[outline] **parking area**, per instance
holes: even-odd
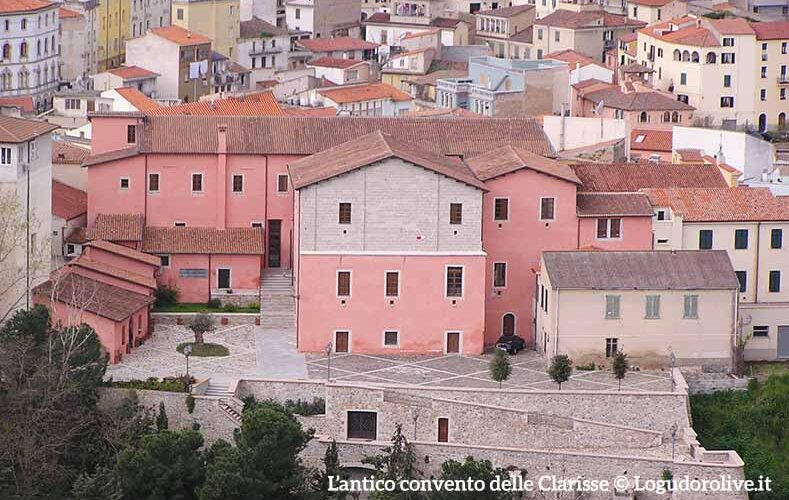
[[[326,379],[330,372],[331,380],[364,382],[387,384],[410,384],[430,386],[496,388],[500,385],[490,379],[488,366],[492,355],[470,356],[451,355],[431,356],[377,356],[352,353],[333,355],[330,360],[324,355],[307,355],[307,369],[310,379]],[[522,352],[511,358],[513,368],[512,375],[501,386],[510,389],[539,390],[555,390],[558,386],[548,377],[546,360],[535,352]],[[628,372],[622,383],[622,389],[636,392],[671,391],[671,380],[668,372],[652,371],[648,372]],[[577,371],[562,386],[562,390],[617,390],[618,384],[612,373],[604,371]]]

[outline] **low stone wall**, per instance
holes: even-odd
[[[100,408],[107,408],[118,405],[126,398],[130,397],[132,392],[136,392],[140,404],[147,408],[151,408],[158,412],[160,402],[164,402],[170,429],[174,430],[191,429],[194,422],[200,424],[200,430],[204,437],[207,445],[218,439],[232,440],[233,429],[238,426],[218,405],[217,399],[200,396],[194,396],[195,402],[194,412],[190,414],[185,403],[188,394],[162,391],[131,389],[105,387],[98,389],[100,398]]]
[[[234,290],[234,293],[230,294],[223,291],[212,290],[211,295],[211,299],[217,299],[224,305],[228,304],[240,307],[248,306],[252,304],[260,305],[260,297],[259,290],[255,289],[251,290]]]
[[[744,390],[748,388],[749,378],[738,378],[729,374],[721,373],[693,372],[689,372],[685,374],[688,385],[688,391],[692,394],[706,394],[720,391],[735,390]]]
[[[295,400],[311,401],[316,398],[326,398],[325,382],[321,381],[274,379],[244,379],[239,381],[236,391],[236,396],[241,399],[248,396],[253,396],[259,400],[267,400],[271,399],[280,403],[284,403],[288,400],[297,401]]]
[[[217,327],[243,325],[260,325],[260,317],[259,313],[227,313],[220,311],[210,313],[215,319]],[[157,312],[151,314],[152,323],[155,325],[174,325],[178,324],[187,325],[197,313],[167,313]]]

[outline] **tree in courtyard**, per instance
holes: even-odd
[[[375,456],[369,456],[362,459],[362,463],[369,464],[375,468],[375,478],[381,480],[391,480],[396,481],[417,479],[422,475],[416,465],[417,457],[412,445],[403,434],[402,425],[397,423],[391,439],[392,445],[384,448],[382,454]],[[392,492],[376,491],[369,498],[376,500],[418,500],[426,497],[421,493],[410,491],[396,491]]]
[[[324,469],[315,472],[313,479],[312,486],[316,499],[325,500],[343,500],[348,497],[348,493],[337,491],[333,492],[329,490],[330,482],[330,478],[335,477],[335,483],[349,479],[350,475],[345,470],[340,463],[338,449],[335,441],[333,441],[328,445],[323,458]]]
[[[499,388],[502,388],[502,382],[508,379],[512,372],[512,367],[507,353],[501,349],[495,349],[494,356],[490,361],[489,368],[491,379],[499,383]]]
[[[160,432],[144,436],[138,447],[128,449],[121,453],[115,468],[115,475],[125,498],[132,498],[140,500],[166,500],[173,499],[188,500],[197,498],[197,489],[203,482],[205,475],[203,459],[200,449],[204,443],[202,435],[198,432],[187,430],[176,432],[164,430]]]
[[[163,401],[160,401],[159,410],[156,419],[156,427],[158,431],[168,430],[169,425],[168,417],[166,413],[166,409]]]
[[[197,313],[189,324],[189,327],[193,332],[195,336],[195,344],[204,344],[204,334],[214,328],[214,318],[210,314],[204,313]]]
[[[559,386],[559,390],[561,390],[561,385],[569,379],[572,372],[572,362],[567,355],[557,355],[552,358],[548,371],[548,374],[554,382],[556,382]]]
[[[462,463],[452,459],[448,460],[441,465],[441,474],[440,479],[450,481],[474,481],[481,480],[487,485],[492,485],[497,478],[501,481],[509,479],[509,473],[501,468],[494,468],[491,462],[487,460],[476,460],[469,455]],[[487,488],[483,491],[453,492],[442,490],[429,495],[430,500],[509,500],[513,498],[512,493],[503,491],[493,491]]]
[[[309,481],[299,455],[312,437],[313,430],[305,431],[293,415],[278,404],[267,402],[258,402],[244,409],[241,428],[235,430],[233,438],[235,447],[222,440],[216,442],[208,451],[206,457],[206,482],[199,491],[199,500],[298,499],[305,497],[305,486]]]
[[[618,390],[621,391],[621,383],[626,374],[629,369],[627,355],[621,351],[618,351],[615,355],[613,360],[612,369],[615,376],[618,381]]]

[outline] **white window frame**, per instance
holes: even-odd
[[[400,270],[384,270],[384,297],[387,299],[396,299],[400,298],[401,294],[401,274]],[[387,275],[390,273],[395,273],[398,275],[397,288],[397,296],[391,296],[387,295]]]
[[[157,193],[161,192],[161,176],[160,172],[150,172],[149,171],[147,180],[148,188],[148,192],[151,193]],[[150,185],[151,174],[152,175],[156,175],[158,180],[158,188],[155,190],[151,190]]]
[[[160,267],[165,268],[170,268],[172,265],[172,258],[170,254],[158,254],[158,257],[160,257]],[[169,264],[165,265],[161,264],[161,257],[166,257]]]
[[[463,353],[464,332],[461,330],[454,329],[452,330],[444,330],[443,340],[442,351],[445,355],[449,354],[453,354],[462,355]],[[449,333],[459,333],[459,338],[458,353],[449,353],[447,350],[447,341]]]
[[[463,299],[465,296],[465,277],[466,279],[465,267],[464,265],[454,264],[446,264],[445,267],[443,286],[444,298],[452,300],[459,299]],[[461,268],[462,277],[461,282],[461,296],[451,296],[447,295],[448,269],[451,267],[457,267]]]
[[[492,287],[495,289],[503,289],[507,288],[508,280],[508,263],[505,261],[497,261],[493,262],[492,275]],[[504,264],[504,285],[496,285],[496,274],[495,270],[497,264]]]
[[[538,217],[540,221],[556,221],[556,196],[544,196],[540,198],[538,209]],[[553,199],[553,218],[542,218],[542,206],[543,200],[547,199]]]
[[[657,319],[659,320],[661,316],[660,315],[660,295],[650,294],[645,296],[645,311],[644,318],[652,320]],[[656,311],[650,311],[650,305],[651,299],[657,307],[652,307],[652,309],[656,309]],[[651,312],[655,313],[657,314],[649,314]],[[621,308],[621,301],[620,306]]]
[[[352,329],[335,329],[332,333],[332,352],[336,354],[348,354],[352,353]],[[348,332],[348,348],[347,352],[336,352],[337,344],[337,332]]]
[[[246,184],[245,179],[245,175],[238,173],[233,173],[231,176],[231,193],[235,195],[240,195],[245,193],[245,188]],[[236,177],[241,177],[241,191],[235,191],[234,186],[234,181]]]
[[[127,191],[130,190],[130,178],[128,177],[120,177],[119,182],[119,189],[123,191]],[[127,186],[123,188],[123,181],[126,181]]]
[[[233,283],[232,276],[232,268],[224,266],[220,266],[222,267],[217,267],[217,282],[216,282],[218,291],[219,290],[229,290],[233,288],[232,283]],[[226,288],[222,288],[218,285],[220,285],[219,280],[219,271],[222,270],[226,270],[229,272],[228,275],[229,286]]]
[[[613,294],[606,294],[605,296],[604,311],[604,315],[605,319],[621,319],[621,295]],[[608,300],[609,297],[618,297],[617,302],[617,315],[609,315]]]
[[[365,442],[370,440],[355,438],[349,438],[349,423],[348,414],[351,412],[355,412],[376,413],[376,440],[378,440],[380,428],[380,411],[378,410],[366,408],[346,408],[345,411],[345,426],[344,424],[345,430],[344,439],[353,442]]]
[[[621,240],[623,237],[623,217],[600,217],[595,219],[595,239],[599,241],[614,240]],[[611,237],[611,222],[613,219],[617,219],[620,221],[619,232],[619,237]],[[598,228],[598,224],[600,220],[606,220],[606,237],[600,237],[597,230]]]
[[[684,294],[683,297],[683,319],[699,319],[699,294]],[[695,297],[695,315],[691,316],[687,315],[687,307],[688,301],[691,297]]]
[[[396,329],[387,329],[382,331],[382,346],[385,348],[400,348],[401,342],[400,331]],[[386,332],[393,332],[397,334],[397,344],[386,344]]]
[[[335,275],[334,290],[336,298],[342,300],[351,298],[353,294],[353,273],[351,269],[337,269]],[[349,272],[349,293],[347,296],[343,295],[339,295],[339,274],[342,272]]]
[[[192,194],[203,194],[205,191],[205,176],[203,172],[192,172],[190,175],[190,190]],[[194,175],[201,175],[201,191],[195,191],[194,189]]]
[[[493,208],[492,212],[493,218],[494,223],[508,222],[510,219],[511,205],[509,197],[495,197],[493,200]],[[496,219],[496,200],[507,200],[507,215],[505,219]]]

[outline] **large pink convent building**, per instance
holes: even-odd
[[[84,163],[88,170],[88,238],[113,242],[160,258],[156,282],[179,288],[183,302],[205,302],[210,299],[246,303],[259,300],[260,282],[274,269],[293,270],[298,348],[306,352],[322,351],[330,341],[337,350],[372,353],[480,353],[501,335],[516,333],[533,343],[540,261],[543,251],[584,249],[617,250],[652,250],[654,208],[639,189],[669,187],[727,187],[715,165],[568,165],[552,159],[554,152],[538,121],[531,119],[473,119],[304,117],[150,116],[135,113],[93,114],[93,155]]]

